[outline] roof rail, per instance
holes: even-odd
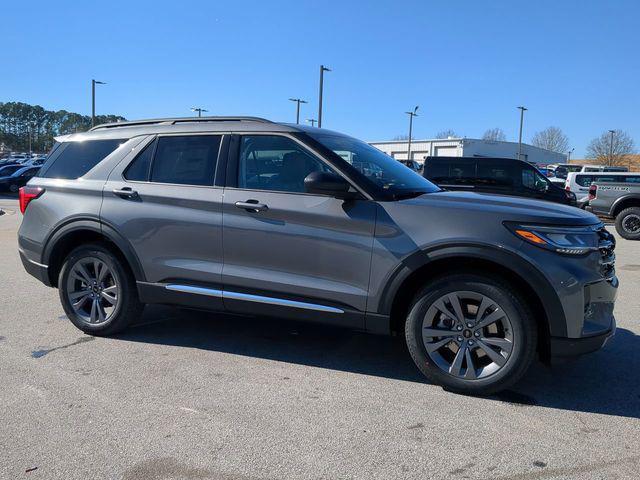
[[[192,117],[170,118],[165,118],[118,122],[102,124],[91,128],[89,131],[94,131],[99,129],[103,129],[125,127],[151,125],[157,124],[172,125],[180,123],[220,122],[231,121],[245,121],[265,123],[273,123],[270,120],[258,117],[244,116],[210,116],[206,117]]]

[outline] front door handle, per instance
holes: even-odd
[[[116,189],[112,190],[113,194],[122,198],[129,198],[129,199],[137,197],[138,195],[137,191],[133,190],[129,187],[125,187],[121,189]]]
[[[236,202],[235,205],[238,208],[244,209],[244,210],[256,213],[268,210],[268,205],[260,203],[256,200],[251,199],[244,202],[240,201]]]

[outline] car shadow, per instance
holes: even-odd
[[[268,319],[182,310],[160,306],[149,306],[138,325],[115,337],[120,340],[187,347],[254,357],[418,383],[428,383],[414,365],[401,338],[370,335],[337,328],[278,319]],[[536,406],[627,417],[640,418],[640,387],[636,372],[640,371],[640,337],[627,329],[618,329],[616,336],[600,351],[566,363],[549,367],[536,363],[522,380],[513,389],[485,399],[525,406]]]

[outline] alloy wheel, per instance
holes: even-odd
[[[633,214],[626,215],[622,222],[622,226],[625,232],[631,234],[635,234],[640,233],[640,216],[636,214],[632,213]]]
[[[71,268],[67,280],[67,298],[75,313],[86,323],[93,326],[104,324],[110,320],[117,308],[119,302],[120,292],[118,277],[103,260],[95,257],[85,257],[76,261]]]
[[[429,357],[442,371],[460,379],[471,380],[485,378],[496,373],[505,366],[511,355],[514,345],[514,336],[512,326],[508,316],[496,301],[480,293],[468,291],[455,291],[442,296],[433,303],[426,312],[422,325],[422,337],[424,346]]]

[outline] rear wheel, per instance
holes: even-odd
[[[623,238],[631,240],[640,240],[640,207],[631,207],[623,210],[616,216],[615,223],[616,230]]]
[[[71,252],[65,261],[60,272],[58,285],[61,302],[68,317],[74,325],[86,333],[96,335],[108,335],[121,331],[140,316],[143,307],[138,298],[135,279],[117,256],[100,244],[92,244],[77,248]]]
[[[507,388],[521,378],[532,362],[535,355],[537,336],[535,323],[526,305],[515,291],[506,285],[487,277],[458,274],[441,278],[418,292],[413,301],[405,327],[406,341],[413,360],[426,377],[449,390],[461,393],[485,395]]]

